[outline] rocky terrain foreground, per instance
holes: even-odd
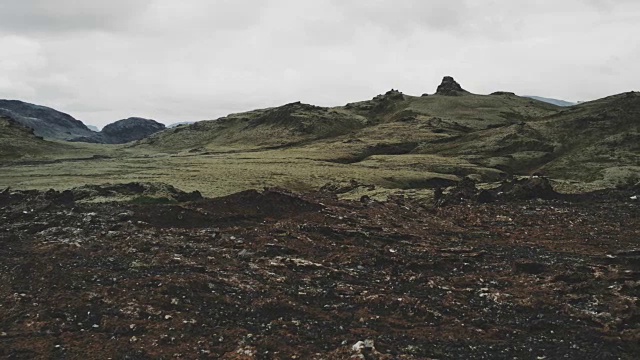
[[[281,190],[247,191],[220,198],[202,199],[197,192],[188,194],[171,187],[132,184],[109,187],[92,186],[63,192],[5,191],[0,194],[0,357],[12,359],[167,359],[171,358],[296,359],[638,359],[640,353],[640,189],[614,190],[571,196],[547,192],[542,200],[524,192],[483,194],[459,189],[440,195],[437,206],[395,196],[386,202],[337,200],[330,191],[297,195]],[[103,202],[118,195],[134,196],[127,202]],[[148,196],[151,191],[164,193],[162,198]]]

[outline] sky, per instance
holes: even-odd
[[[413,96],[434,92],[444,75],[451,75],[467,90],[480,95],[502,90],[574,101],[590,100],[640,88],[640,1],[630,0],[250,0],[0,0],[0,98],[21,100],[61,110],[88,124],[100,126],[129,116],[150,117],[166,124],[217,118],[228,114],[300,101],[321,106],[334,106],[369,99],[392,88]]]

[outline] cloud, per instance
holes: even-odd
[[[355,19],[355,23],[360,24],[364,22],[374,26],[381,27],[394,33],[402,33],[410,31],[414,28],[424,28],[435,31],[458,29],[462,27],[468,14],[468,7],[465,0],[436,0],[430,1],[412,0],[396,1],[374,0],[346,2],[333,0],[335,4],[337,2],[350,19]]]
[[[638,48],[629,43],[629,35],[640,32],[640,3],[628,0],[614,3],[601,0],[586,2],[576,0],[520,2],[502,0],[404,1],[378,0],[367,1],[309,0],[194,0],[182,2],[172,0],[124,1],[21,0],[0,2],[0,98],[16,98],[57,108],[85,121],[99,125],[130,116],[152,117],[167,123],[184,120],[211,119],[234,112],[298,101],[330,106],[370,98],[393,87],[410,94],[433,92],[443,75],[453,75],[466,88],[479,94],[500,90],[576,100],[586,100],[632,89],[640,78],[636,63]]]
[[[41,46],[38,42],[22,36],[12,35],[0,36],[0,49],[2,49],[2,55],[0,58],[0,94],[5,93],[13,93],[16,97],[31,96],[36,92],[34,85],[25,81],[31,73],[46,68],[47,64],[47,58],[43,55]]]
[[[120,0],[98,1],[74,0],[21,0],[17,1],[3,1],[0,5],[0,30],[28,33],[37,32],[63,32],[87,30],[108,30],[121,29],[134,19],[150,5],[151,1],[147,0]]]

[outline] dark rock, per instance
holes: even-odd
[[[449,76],[445,76],[443,79],[441,84],[437,87],[436,95],[453,96],[458,96],[468,94],[468,92],[462,88],[460,84],[455,81],[453,77]]]
[[[426,97],[430,95],[428,93],[424,93],[420,96],[422,97]]]
[[[474,199],[478,191],[475,184],[475,181],[467,177],[465,177],[458,183],[456,187],[449,192],[449,197],[453,199],[461,200],[466,199]]]
[[[496,91],[498,92],[494,92],[489,95],[508,95],[515,96],[516,94],[512,92],[500,91]]]
[[[558,197],[558,193],[553,188],[548,178],[542,177],[534,176],[529,178],[521,180],[515,179],[511,181],[504,182],[500,187],[493,190],[498,193],[502,193],[502,195],[512,199],[519,199],[523,200],[540,198],[541,199],[553,199]]]
[[[588,281],[592,279],[592,276],[587,272],[569,271],[560,274],[554,277],[554,281],[560,281],[564,282],[568,284],[575,284]]]
[[[546,270],[546,265],[541,263],[530,261],[519,261],[514,264],[514,270],[517,272],[530,274],[534,275],[543,274]]]
[[[61,192],[56,191],[52,189],[50,189],[43,194],[44,199],[54,204],[59,205],[69,205],[74,203],[74,195],[72,191],[68,190]]]
[[[386,93],[385,94],[384,96],[389,99],[402,100],[404,99],[404,97],[403,93],[398,90],[392,89]]]
[[[478,203],[489,203],[495,201],[495,196],[492,191],[486,190],[481,190],[477,195],[476,199]]]
[[[189,193],[183,192],[178,192],[178,193],[174,195],[174,199],[179,202],[189,202],[196,201],[204,199],[203,198],[202,194],[198,191],[197,190]]]
[[[398,90],[395,89],[391,89],[384,94],[375,96],[372,100],[380,103],[384,103],[399,100],[404,100],[404,94]]]
[[[457,204],[470,201],[480,203],[488,203],[501,200],[557,199],[560,195],[553,188],[548,178],[542,177],[535,176],[521,180],[515,179],[505,180],[499,187],[486,190],[478,190],[473,180],[466,177],[459,182],[446,194],[435,194],[434,199],[436,205],[440,206],[453,204]]]

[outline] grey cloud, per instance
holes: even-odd
[[[404,32],[409,31],[414,27],[423,27],[435,31],[461,28],[468,17],[468,6],[465,0],[439,0],[427,1],[419,0],[389,1],[379,0],[346,2],[338,0],[332,1],[339,2],[350,18],[358,18],[367,22],[371,25],[382,27],[389,31],[396,32]]]
[[[575,100],[586,100],[632,89],[640,78],[636,64],[639,53],[628,41],[630,34],[640,33],[640,5],[637,1],[577,0],[558,1],[466,0],[441,1],[407,0],[196,0],[100,1],[78,0],[0,0],[0,98],[16,98],[53,107],[100,126],[127,116],[151,117],[166,122],[215,118],[233,112],[299,101],[327,106],[370,98],[393,87],[413,95],[434,91],[443,75],[453,75],[468,89],[482,94],[501,90]]]

